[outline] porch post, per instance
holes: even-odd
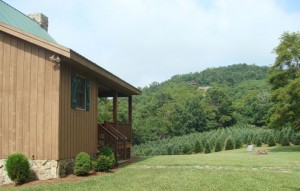
[[[128,99],[128,124],[131,124],[132,122],[132,96],[129,96]]]
[[[117,121],[117,117],[118,103],[118,95],[117,91],[116,91],[113,98],[113,123],[117,123],[118,119]]]

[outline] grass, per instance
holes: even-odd
[[[207,154],[160,156],[152,157],[144,157],[141,161],[122,167],[119,171],[96,177],[92,177],[81,181],[76,182],[53,184],[45,184],[37,186],[27,186],[17,187],[16,190],[70,190],[74,191],[79,190],[104,190],[108,191],[113,190],[181,190],[205,190],[209,191],[216,190],[225,190],[236,191],[240,190],[275,191],[283,191],[287,190],[294,191],[300,191],[300,146],[261,148],[259,149],[268,149],[269,154],[265,155],[257,155],[253,152],[246,152],[245,148],[236,150]]]

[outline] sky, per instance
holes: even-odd
[[[142,87],[147,86],[153,82],[162,82],[169,79],[175,75],[201,71],[207,68],[224,66],[241,63],[271,66],[275,60],[276,56],[272,51],[279,43],[279,37],[285,32],[300,32],[300,0],[294,0],[53,0],[49,1],[35,0],[3,0],[25,14],[39,12],[45,14],[49,19],[49,33],[58,43],[75,51],[124,80],[136,87]]]

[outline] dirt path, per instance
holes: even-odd
[[[219,170],[238,171],[267,171],[285,173],[292,173],[290,168],[282,167],[257,167],[259,168],[253,167],[241,167],[223,166],[211,166],[207,165],[201,166],[168,166],[158,165],[154,166],[146,165],[130,165],[132,166],[128,166],[128,168],[139,169],[189,169],[208,170]]]

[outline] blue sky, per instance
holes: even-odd
[[[239,63],[244,63],[271,66],[276,56],[271,52],[279,43],[278,39],[283,32],[288,31],[293,32],[300,31],[300,0],[294,0],[155,0],[53,0],[49,1],[33,0],[3,0],[24,13],[42,12],[49,17],[49,33],[60,44],[72,49],[135,86],[145,86],[155,81],[160,82],[167,80],[173,75],[201,71],[207,68],[223,66]]]

